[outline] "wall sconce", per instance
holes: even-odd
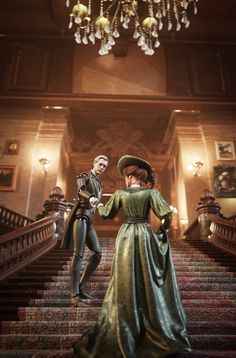
[[[46,158],[40,158],[39,161],[42,166],[42,169],[44,173],[47,173],[48,171],[48,169],[51,163],[51,161]]]
[[[203,166],[204,165],[204,161],[200,159],[197,156],[195,160],[195,161],[188,166],[188,169],[193,172],[191,173],[195,176],[201,176],[201,172],[200,174],[201,169]]]

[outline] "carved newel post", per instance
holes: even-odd
[[[60,217],[57,221],[56,224],[57,228],[56,231],[58,235],[58,239],[61,240],[63,236],[65,223],[65,214],[67,210],[67,202],[61,199],[65,198],[64,197],[64,194],[62,190],[59,186],[57,186],[53,188],[49,197],[51,199],[45,201],[44,206],[45,210],[44,211],[44,215],[49,215],[55,212],[59,213]]]
[[[207,189],[202,192],[200,199],[200,203],[199,201],[197,209],[198,215],[198,221],[200,225],[200,229],[201,237],[202,240],[208,240],[208,236],[211,235],[210,226],[211,222],[208,216],[208,214],[213,214],[221,216],[220,215],[220,211],[221,207],[219,203],[215,202],[215,197],[213,193],[209,190]]]

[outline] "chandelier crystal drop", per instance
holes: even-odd
[[[66,0],[66,6],[71,8],[69,27],[70,30],[75,24],[76,30],[74,36],[77,43],[86,45],[90,42],[93,44],[99,40],[101,45],[99,55],[107,55],[115,44],[115,39],[120,36],[120,25],[125,29],[133,28],[133,38],[137,41],[137,45],[141,48],[146,55],[154,55],[154,48],[161,46],[158,37],[158,32],[164,29],[164,23],[168,31],[174,30],[174,25],[177,32],[183,27],[188,28],[190,24],[188,17],[188,9],[191,5],[194,14],[197,14],[197,4],[198,0],[93,0],[93,5],[91,0],[83,0],[84,4],[79,0],[72,7],[69,0]]]

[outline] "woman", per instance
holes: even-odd
[[[105,206],[98,204],[99,214],[105,219],[112,219],[122,209],[126,218],[117,235],[115,255],[113,261],[110,281],[97,323],[83,334],[81,341],[74,346],[74,350],[79,357],[114,358],[122,357],[129,358],[157,358],[170,356],[177,353],[191,350],[186,334],[186,321],[177,284],[168,241],[166,231],[171,221],[171,210],[169,206],[156,189],[152,189],[154,184],[152,168],[149,163],[142,159],[134,156],[125,155],[118,161],[118,169],[125,181],[126,188],[115,192]],[[147,220],[151,209],[158,218],[164,221],[158,234],[153,231]]]

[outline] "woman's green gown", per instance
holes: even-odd
[[[124,223],[120,228],[116,241],[116,250],[112,266],[110,282],[101,309],[98,322],[84,333],[80,341],[73,347],[78,357],[115,358],[121,357],[130,358],[156,358],[169,356],[178,352],[191,350],[186,333],[186,320],[176,280],[175,270],[172,261],[169,242],[165,233],[159,234],[155,233],[148,222],[134,223]],[[140,188],[130,188],[116,191],[104,207],[99,207],[99,214],[104,218],[114,218],[121,207],[126,218],[147,218],[151,208],[159,219],[172,214],[169,206],[156,189]]]

